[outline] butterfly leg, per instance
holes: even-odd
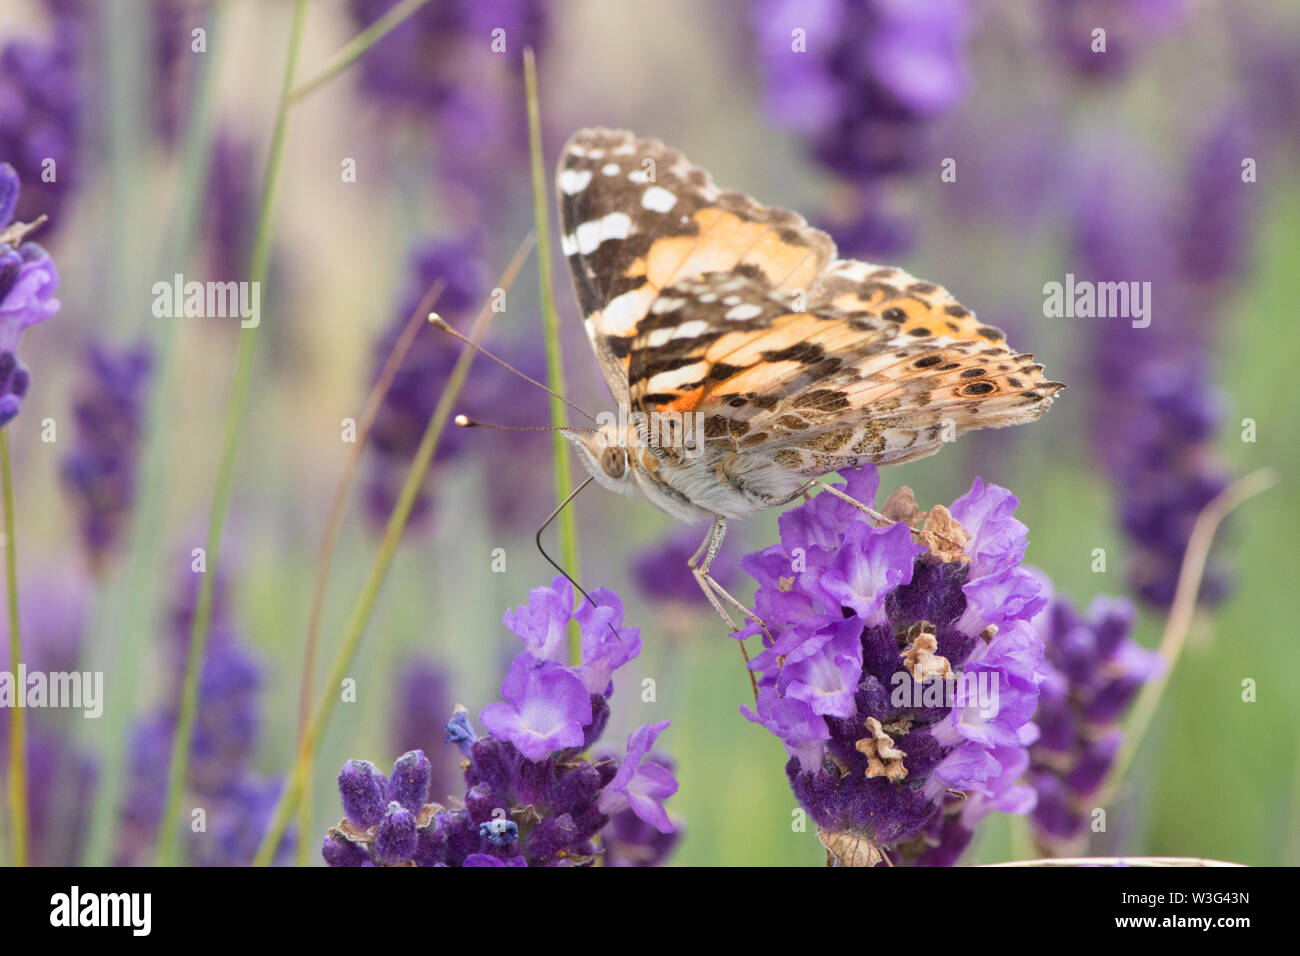
[[[810,483],[815,484],[868,515],[879,525],[885,525],[894,524],[893,520],[853,498],[837,488],[817,479],[812,479]],[[944,540],[960,551],[964,543],[956,540],[949,536],[932,530],[929,534]],[[926,540],[918,529],[913,528],[912,533],[916,540],[921,541]]]
[[[722,602],[729,603],[744,616],[758,623],[771,643],[771,636],[762,620],[724,589],[708,572],[719,550],[726,531],[726,519],[720,516],[715,519],[700,547],[688,562],[690,568],[707,599],[727,625],[729,633],[735,634],[739,629]],[[743,640],[737,640],[744,659],[756,700],[758,696],[756,677],[749,668],[750,658]]]
[[[867,515],[880,524],[890,524],[894,522],[878,511],[855,499],[838,488],[818,479],[813,478],[810,483],[820,487],[834,496],[850,504]]]
[[[726,518],[717,517],[697,550],[689,560],[688,565],[705,596],[727,625],[729,632],[734,633],[739,629],[732,618],[723,607],[714,591],[712,578],[709,574],[709,569],[720,548],[726,529]]]
[[[770,642],[771,636],[761,618],[728,592],[710,574],[711,565],[721,547],[726,528],[726,518],[717,517],[700,547],[688,563],[700,586],[715,608],[727,623],[733,634],[738,630],[733,620],[722,604],[729,605],[747,619],[759,625]]]

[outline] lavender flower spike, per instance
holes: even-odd
[[[30,382],[29,373],[16,353],[25,329],[52,316],[59,310],[59,302],[53,296],[58,284],[58,276],[54,264],[43,248],[33,241],[21,242],[21,230],[15,231],[8,229],[21,190],[18,175],[9,163],[0,163],[0,237],[6,240],[0,242],[0,428],[12,420],[18,413]]]
[[[780,517],[781,542],[741,561],[759,583],[755,606],[773,634],[750,666],[761,674],[756,707],[741,712],[780,738],[791,756],[785,769],[795,795],[817,824],[830,860],[838,865],[924,865],[955,862],[980,817],[993,809],[1023,813],[1032,808],[1032,791],[1016,783],[1027,763],[1025,748],[1037,735],[1031,719],[1037,702],[1042,646],[1028,621],[1045,603],[1038,580],[1021,566],[1028,530],[1012,516],[1017,501],[1007,490],[977,481],[953,506],[921,513],[909,489],[899,488],[880,509],[894,523],[879,529],[850,504],[824,494]],[[870,505],[879,481],[873,466],[847,474],[846,493]]]
[[[676,840],[679,826],[663,804],[678,788],[669,759],[649,752],[669,721],[652,722],[629,735],[625,755],[582,756],[597,742],[608,720],[615,672],[640,652],[639,632],[622,624],[622,601],[612,590],[597,589],[575,609],[573,588],[560,576],[550,586],[532,590],[529,603],[504,616],[526,649],[513,660],[501,689],[504,700],[485,707],[480,717],[487,733],[478,735],[465,708],[458,706],[446,724],[446,741],[463,755],[465,792],[444,805],[427,799],[429,762],[419,750],[400,757],[389,781],[366,761],[349,761],[338,780],[346,818],[330,830],[321,851],[330,866],[584,866],[594,864],[608,849],[611,865],[655,865],[666,859]],[[582,663],[574,667],[562,663],[563,635],[575,619],[582,634]]]

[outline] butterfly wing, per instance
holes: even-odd
[[[1044,412],[1063,385],[1047,380],[1031,356],[1011,350],[1000,330],[982,324],[943,289],[894,268],[836,259],[833,241],[793,212],[762,205],[742,193],[721,189],[677,150],[622,130],[588,129],[577,132],[565,146],[556,177],[566,252],[587,328],[611,392],[641,412],[694,412],[704,416],[704,437],[718,451],[763,457],[800,474],[813,475],[870,462],[895,463],[923,457],[964,431],[1030,422]]]
[[[1009,349],[1000,330],[984,325],[942,289],[891,268],[842,259],[834,263],[811,292],[807,311],[795,311],[760,280],[729,274],[712,274],[672,286],[652,307],[633,346],[628,370],[632,408],[648,412],[692,412],[704,415],[704,438],[736,453],[769,456],[780,465],[808,476],[867,463],[899,463],[931,454],[966,430],[1015,425],[1041,416],[1063,385],[1048,380],[1031,356]]]
[[[828,235],[811,227],[796,213],[761,205],[745,194],[716,187],[707,172],[689,163],[681,153],[654,139],[639,138],[629,131],[584,128],[573,135],[564,148],[556,175],[564,252],[568,258],[580,306],[605,379],[615,397],[626,396],[632,343],[660,293],[678,282],[715,272],[752,276],[777,295],[811,289],[833,257],[834,247]]]

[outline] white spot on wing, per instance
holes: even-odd
[[[606,176],[612,176],[617,175],[621,168],[616,162],[611,162],[604,165],[601,170],[602,174]]]
[[[642,197],[641,204],[643,208],[657,212],[666,213],[674,207],[678,198],[671,192],[657,185],[646,190]]]
[[[626,213],[617,212],[608,214],[601,219],[602,239],[624,239],[629,235],[631,227],[631,219]]]
[[[702,334],[709,330],[709,323],[703,320],[696,319],[683,323],[672,331],[672,338],[676,339],[687,338],[692,338]]]
[[[561,172],[559,179],[559,186],[566,195],[573,195],[585,189],[592,178],[592,172],[588,169],[566,169]]]
[[[632,330],[638,320],[643,317],[650,302],[656,295],[654,287],[646,285],[618,296],[610,301],[602,312],[606,328],[612,333],[625,334]]]
[[[594,251],[600,243],[600,222],[593,220],[580,224],[575,231],[577,251],[581,254],[585,255]]]
[[[669,391],[677,387],[699,381],[708,372],[708,364],[702,361],[653,376],[647,386],[650,392],[656,392]]]
[[[757,317],[762,313],[761,307],[751,303],[736,305],[725,314],[726,320],[745,320]]]
[[[652,313],[657,315],[674,310],[685,304],[686,300],[681,298],[669,297],[661,297],[655,301],[651,309]]]
[[[625,239],[630,232],[631,220],[627,213],[617,212],[608,214],[599,220],[590,220],[579,225],[575,232],[577,252],[585,256],[594,251],[603,241],[611,239]]]

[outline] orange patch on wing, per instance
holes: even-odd
[[[809,288],[818,276],[818,259],[809,247],[793,245],[782,239],[780,233],[768,227],[743,258],[742,263],[758,266],[771,282],[775,290],[780,291]]]
[[[704,386],[700,386],[680,395],[671,402],[656,406],[656,411],[688,411],[694,408],[704,393]]]

